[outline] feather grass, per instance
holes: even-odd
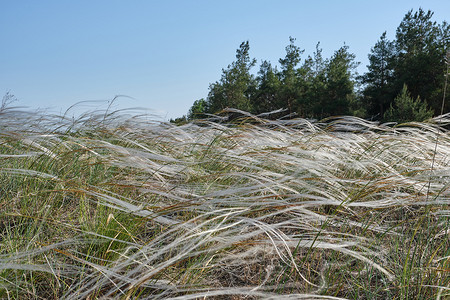
[[[443,115],[427,123],[379,124],[352,117],[331,118],[317,122],[302,119],[270,120],[240,112],[249,122],[238,122],[233,125],[204,120],[179,126],[157,121],[146,115],[133,115],[126,112],[94,111],[81,115],[78,119],[6,107],[0,109],[0,297],[13,299],[44,298],[94,299],[98,298],[187,299],[205,298],[312,299],[444,298],[448,295],[449,275],[450,134],[444,127],[450,123],[450,115]],[[440,142],[434,152],[436,135]]]

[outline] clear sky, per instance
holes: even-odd
[[[450,21],[450,0],[379,0],[375,1],[357,0],[272,0],[161,0],[157,1],[147,0],[80,0],[76,1],[62,0],[49,1],[45,0],[0,0],[0,98],[9,90],[20,100],[14,104],[34,108],[50,108],[55,111],[63,111],[76,102],[87,100],[110,100],[116,95],[126,95],[133,98],[119,98],[118,108],[133,107],[142,107],[150,109],[165,119],[177,117],[186,113],[193,101],[207,96],[209,84],[220,78],[222,68],[226,68],[235,59],[235,51],[242,41],[250,40],[250,55],[259,61],[268,60],[275,64],[285,55],[285,47],[289,42],[289,36],[296,38],[296,44],[305,50],[303,58],[312,53],[320,40],[324,57],[329,57],[345,43],[361,63],[358,72],[363,73],[368,62],[367,54],[385,30],[389,38],[393,39],[397,27],[408,10],[421,8],[434,11],[434,20],[440,23],[444,20]]]

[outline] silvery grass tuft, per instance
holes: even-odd
[[[3,105],[0,114],[0,297],[8,299],[204,299],[444,299],[450,296],[450,220],[450,155],[449,114],[422,123],[380,124],[352,117],[331,118],[317,123],[302,119],[286,120],[267,120],[241,112],[246,119],[231,125],[203,120],[180,126],[155,121],[146,115],[131,115],[124,111],[93,111],[76,118],[32,112]],[[438,135],[439,141],[435,152],[435,140]]]

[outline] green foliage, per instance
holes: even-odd
[[[400,90],[403,84],[407,84],[413,97],[419,96],[428,102],[436,114],[440,112],[443,91],[444,77],[446,67],[445,62],[445,55],[447,50],[450,49],[450,38],[449,40],[450,25],[444,22],[440,25],[431,20],[433,15],[432,11],[426,11],[420,9],[417,12],[409,11],[405,16],[397,29],[395,45],[398,54],[394,70],[395,79],[394,84],[397,90]],[[446,99],[446,107],[447,107],[449,99]]]
[[[368,113],[372,116],[377,116],[382,117],[392,100],[392,92],[393,66],[395,55],[395,51],[394,42],[387,40],[386,33],[385,31],[372,49],[368,57],[369,59],[368,71],[360,78],[363,84],[367,84],[363,92],[368,108]]]
[[[357,65],[354,54],[350,53],[347,46],[341,47],[331,59],[324,60],[318,43],[313,57],[308,57],[301,66],[299,66],[303,52],[295,43],[295,39],[290,37],[285,57],[279,60],[281,67],[280,71],[268,61],[262,61],[256,77],[250,73],[251,68],[255,65],[256,61],[249,56],[249,41],[242,43],[237,51],[236,60],[223,71],[221,80],[210,85],[209,97],[204,101],[197,100],[191,108],[188,114],[188,119],[194,118],[194,114],[215,113],[227,107],[234,108],[256,114],[282,109],[286,109],[290,113],[296,114],[305,117],[321,118],[337,114],[341,115],[355,112],[359,109],[352,109],[357,102],[354,94],[355,76],[354,71]],[[357,115],[361,115],[362,110],[358,110]]]
[[[187,119],[191,120],[196,119],[203,118],[205,117],[205,113],[208,111],[207,106],[208,105],[206,100],[202,98],[203,99],[195,100],[193,104],[189,110],[187,115]]]
[[[433,111],[427,107],[426,102],[421,101],[419,96],[414,100],[408,90],[405,84],[400,94],[396,97],[394,101],[394,105],[391,104],[390,108],[386,111],[384,115],[384,119],[388,121],[395,121],[401,123],[413,121],[423,121],[428,119],[433,116]]]
[[[337,50],[334,54],[326,66],[326,97],[324,97],[324,102],[320,104],[322,108],[321,117],[324,117],[334,115],[348,115],[350,112],[349,108],[351,99],[354,95],[354,86],[355,70],[359,63],[355,63],[355,55],[348,51],[349,47],[348,46],[344,46]]]
[[[412,99],[419,97],[428,103],[434,114],[440,113],[440,109],[444,92],[445,65],[445,55],[450,47],[450,25],[445,21],[440,25],[431,20],[434,13],[420,9],[416,12],[410,11],[406,14],[396,30],[396,38],[392,41],[388,40],[385,31],[370,51],[368,71],[361,76],[357,76],[356,70],[358,63],[346,44],[335,52],[332,57],[326,59],[322,57],[322,51],[318,42],[315,53],[302,61],[303,50],[295,44],[295,38],[289,37],[289,43],[285,48],[285,57],[279,59],[279,69],[268,61],[262,61],[256,76],[250,72],[257,62],[249,56],[249,41],[242,42],[236,53],[236,60],[223,70],[220,81],[210,84],[207,100],[196,100],[188,113],[187,120],[206,114],[214,114],[228,107],[256,114],[282,109],[290,114],[306,118],[320,119],[335,115],[350,115],[375,119],[381,119],[385,116],[393,117],[397,106],[392,104],[405,83],[409,87]],[[429,111],[418,110],[414,118],[428,117]],[[444,111],[448,110],[450,94],[444,100]],[[363,89],[359,90],[358,82],[362,84]]]
[[[258,76],[256,77],[257,85],[256,93],[252,99],[253,112],[257,114],[271,111],[275,109],[283,106],[280,96],[280,87],[282,83],[279,78],[277,68],[272,67],[271,63],[267,61],[263,61],[258,72]]]
[[[304,93],[298,98],[299,108],[299,115],[301,116],[313,118],[320,118],[322,111],[322,103],[326,103],[327,91],[326,93],[327,83],[327,67],[329,63],[329,59],[324,59],[322,55],[322,50],[320,47],[320,43],[317,43],[315,52],[314,52],[312,57],[310,56],[306,59],[302,67],[305,89]]]
[[[429,10],[425,12],[421,7],[419,10],[415,12],[411,10],[406,14],[396,31],[396,41],[395,45],[398,52],[403,55],[409,56],[413,56],[420,53],[432,51],[436,48],[438,41],[438,36],[440,33],[439,27],[436,22],[431,20],[434,13]]]
[[[183,117],[178,117],[174,119],[170,119],[169,122],[174,124],[181,125],[185,124],[189,121],[188,120],[186,116],[186,115],[181,116]]]
[[[406,14],[396,30],[396,37],[394,41],[387,41],[385,32],[369,53],[369,62],[368,71],[362,78],[362,82],[366,85],[363,93],[371,115],[383,116],[384,111],[392,104],[397,94],[406,83],[413,98],[419,97],[427,101],[435,114],[440,113],[444,86],[445,70],[445,53],[450,47],[450,25],[446,22],[439,24],[432,20],[433,12],[420,9],[415,12],[411,10]],[[448,110],[450,99],[447,95],[444,112]]]
[[[251,68],[256,64],[256,60],[250,58],[249,51],[250,47],[248,41],[242,42],[239,48],[236,52],[236,59],[228,68],[223,70],[221,79],[218,81],[210,85],[210,89],[207,100],[208,112],[214,113],[228,107],[248,111],[252,111],[251,100],[251,92],[256,84],[254,76],[250,72]]]
[[[290,44],[285,48],[286,52],[286,55],[284,59],[280,59],[279,62],[281,66],[281,73],[280,71],[279,76],[281,83],[278,98],[283,107],[288,109],[290,114],[296,111],[295,102],[301,92],[301,79],[298,72],[297,66],[301,60],[301,55],[304,51],[295,45],[295,39],[290,36]]]

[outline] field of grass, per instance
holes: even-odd
[[[374,123],[350,117],[311,122],[301,119],[278,121],[258,120],[228,125],[205,121],[178,126],[157,121],[146,115],[131,115],[123,112],[93,111],[76,119],[40,112],[28,112],[11,106],[0,109],[0,299],[349,299],[450,299],[450,132],[440,125],[450,123],[450,114],[428,122],[399,125]]]

